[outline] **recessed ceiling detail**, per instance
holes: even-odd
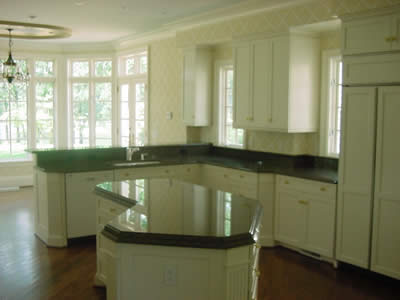
[[[29,39],[55,39],[66,38],[71,36],[71,31],[70,29],[58,26],[40,24],[26,23],[18,22],[4,21],[0,20],[0,37],[8,38],[9,34],[9,29],[12,29],[12,38]]]

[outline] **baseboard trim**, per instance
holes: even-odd
[[[260,236],[258,240],[258,243],[261,244],[262,247],[275,247],[276,245],[276,243],[272,236]]]
[[[96,235],[92,235],[88,236],[72,238],[69,238],[67,242],[68,242],[68,246],[71,246],[80,244],[90,242],[96,242]]]
[[[46,247],[51,247],[62,248],[67,246],[67,240],[66,238],[61,236],[49,235],[47,230],[42,226],[38,225],[36,230],[35,235],[43,242],[48,246]]]

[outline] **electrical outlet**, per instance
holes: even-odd
[[[164,270],[164,283],[167,285],[176,285],[177,283],[177,266],[175,265],[165,265]]]

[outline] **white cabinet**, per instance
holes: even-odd
[[[373,190],[375,140],[376,88],[370,87],[365,88],[345,88],[343,94],[343,111],[342,120],[343,136],[341,142],[341,153],[339,169],[338,202],[338,206],[337,221],[338,219],[336,253],[337,259],[346,262],[362,267],[368,268],[370,255],[369,251],[370,247],[370,236]]]
[[[336,197],[336,185],[284,176],[277,176],[276,191],[275,214],[275,239],[285,244],[316,253],[328,258],[334,258],[334,243],[335,221]]]
[[[400,119],[398,114],[400,111],[400,87],[384,87],[379,89],[378,106],[377,139],[375,177],[375,187],[373,217],[373,235],[371,265],[372,270],[395,278],[400,279],[400,178],[399,174],[400,166],[400,160],[399,156],[400,150],[399,130],[400,126]]]
[[[349,18],[344,20],[342,27],[342,54],[347,55],[384,52],[398,50],[400,49],[400,14],[391,14],[393,15],[375,16],[366,18],[356,19]]]
[[[400,148],[398,133],[400,122],[398,115],[400,108],[400,87],[372,87],[344,88],[344,120],[341,156],[339,170],[339,192],[337,234],[337,259],[347,262],[396,278],[400,279],[400,197],[399,178],[400,160],[398,155]]]
[[[292,33],[286,35],[268,38],[262,38],[251,40],[242,40],[234,43],[234,67],[235,71],[234,90],[234,127],[248,129],[287,132],[314,132],[317,128],[318,106],[320,45],[318,39],[311,37]]]
[[[190,126],[208,126],[211,122],[211,89],[212,84],[211,80],[212,76],[212,53],[210,48],[200,47],[184,49],[183,58],[183,120],[185,125]]]
[[[125,180],[143,178],[149,178],[156,177],[160,178],[171,177],[175,177],[180,166],[160,166],[158,167],[150,167],[134,168],[118,169],[114,171],[115,181]]]
[[[88,236],[96,234],[96,205],[95,196],[93,192],[95,186],[99,183],[107,181],[113,181],[114,177],[113,171],[103,171],[101,172],[87,172],[66,174],[66,193],[67,237],[72,238]]]

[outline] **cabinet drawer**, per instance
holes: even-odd
[[[121,180],[141,178],[164,177],[173,177],[177,174],[175,166],[168,166],[166,167],[151,167],[135,168],[131,168],[116,170],[115,173],[115,180]]]
[[[334,184],[325,183],[317,181],[308,180],[302,179],[286,176],[278,176],[278,189],[297,191],[301,192],[310,193],[316,196],[323,197],[324,199],[328,199],[335,200],[336,198],[336,185]]]

